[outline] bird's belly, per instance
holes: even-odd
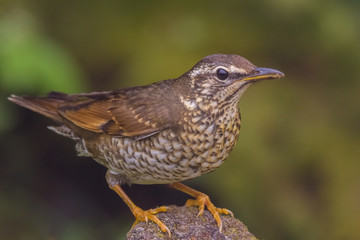
[[[202,135],[185,133],[178,135],[168,129],[154,136],[139,140],[123,137],[112,137],[108,135],[102,135],[102,141],[98,142],[96,146],[89,149],[93,154],[95,160],[109,168],[111,172],[123,176],[126,182],[138,184],[164,184],[193,178],[214,170],[222,164],[230,152],[234,144],[230,143],[236,141],[237,136],[226,133],[217,138],[206,138]]]

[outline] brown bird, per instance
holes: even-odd
[[[167,184],[171,187],[184,192],[195,198],[187,201],[186,206],[199,206],[199,216],[203,213],[205,206],[213,214],[221,232],[222,224],[219,214],[232,214],[229,210],[215,207],[207,195],[182,184],[180,181],[197,177],[212,171],[221,166],[233,148],[238,138],[240,127],[240,115],[238,103],[242,95],[251,84],[260,80],[284,77],[284,73],[273,69],[257,67],[241,56],[233,55],[214,54],[206,57],[199,62],[190,70],[178,78],[157,82],[146,86],[134,87],[105,92],[84,93],[71,95],[51,91],[46,97],[21,97],[13,95],[8,100],[52,119],[62,125],[48,128],[61,135],[75,140],[78,155],[90,157],[107,168],[106,179],[108,184],[124,201],[129,207],[136,219],[135,222],[152,220],[164,231],[171,232],[154,214],[166,211],[166,206],[145,211],[136,206],[121,188],[121,184]]]

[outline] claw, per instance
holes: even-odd
[[[215,207],[213,203],[210,200],[209,196],[203,193],[202,193],[195,199],[188,199],[185,205],[189,207],[194,206],[198,206],[199,210],[198,216],[200,216],[204,213],[205,205],[215,219],[219,228],[219,231],[222,232],[222,221],[220,217],[220,214],[228,214],[232,216],[233,218],[233,214],[230,210],[223,208],[219,208]]]
[[[216,221],[220,232],[222,231],[222,221],[220,217],[221,213],[225,214],[229,214],[233,217],[234,216],[232,212],[224,208],[216,208],[210,200],[209,196],[205,194],[187,186],[179,182],[175,182],[167,185],[172,188],[173,188],[188,194],[196,198],[194,199],[189,199],[186,203],[185,205],[190,207],[191,206],[198,206],[199,210],[198,216],[202,215],[206,206],[210,213],[212,214]]]
[[[164,206],[159,207],[154,209],[150,209],[145,211],[135,205],[126,194],[121,187],[117,184],[113,185],[109,184],[109,187],[117,193],[124,201],[128,206],[132,212],[136,220],[132,226],[132,228],[138,223],[143,221],[144,222],[148,222],[148,220],[150,220],[157,224],[163,232],[167,232],[170,238],[171,238],[171,233],[167,226],[154,215],[160,212],[166,212],[168,209]]]
[[[159,218],[154,215],[160,212],[166,212],[167,210],[167,208],[163,206],[162,206],[155,209],[150,209],[145,211],[138,207],[134,207],[133,211],[133,215],[134,215],[136,220],[135,221],[132,227],[132,228],[138,223],[143,221],[144,222],[148,222],[148,220],[150,220],[157,224],[163,232],[167,232],[169,235],[169,237],[171,237],[171,233],[170,231],[165,224],[158,219]]]

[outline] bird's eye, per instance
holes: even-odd
[[[229,74],[228,73],[225,69],[221,68],[219,68],[216,73],[217,74],[217,78],[221,80],[225,80],[227,79]]]

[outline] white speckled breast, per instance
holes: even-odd
[[[142,184],[164,184],[196,177],[214,170],[222,164],[234,146],[237,140],[240,128],[240,117],[237,107],[233,109],[219,112],[205,118],[201,111],[191,111],[181,124],[183,128],[176,131],[169,130],[165,130],[157,134],[144,139],[136,140],[132,138],[103,135],[100,136],[101,141],[96,141],[95,145],[89,146],[85,143],[86,147],[80,141],[78,150],[93,152],[92,156],[95,160],[109,168],[111,173],[123,176],[124,180],[129,183]]]

